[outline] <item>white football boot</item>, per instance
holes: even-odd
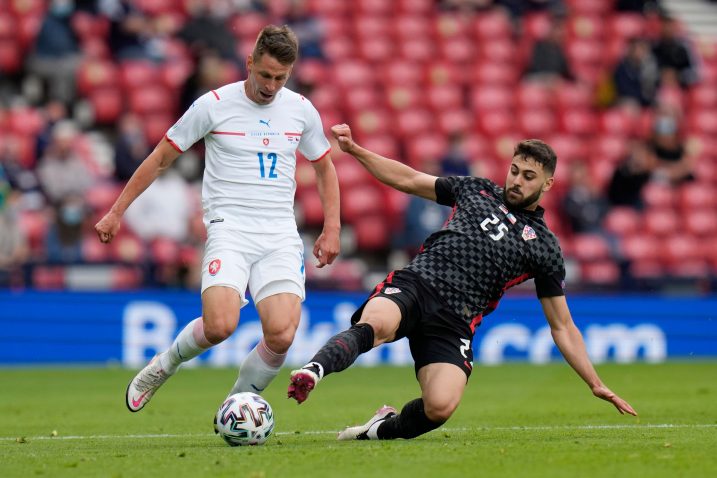
[[[366,424],[347,428],[338,434],[337,439],[342,441],[347,440],[361,440],[378,439],[376,432],[381,422],[397,414],[397,410],[390,406],[385,405],[377,410],[375,414]]]
[[[153,359],[138,373],[128,385],[126,392],[126,404],[128,409],[132,412],[138,412],[148,403],[157,390],[173,373],[169,373],[162,369],[161,364],[159,359],[159,355],[155,355]]]

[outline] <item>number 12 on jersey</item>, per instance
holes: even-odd
[[[268,175],[268,178],[276,178],[278,177],[275,170],[278,157],[276,153],[269,153],[265,156],[267,160],[271,161],[271,164]],[[264,152],[258,152],[258,156],[261,178],[265,178],[267,177],[265,169],[264,156]]]

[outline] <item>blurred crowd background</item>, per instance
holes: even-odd
[[[269,23],[291,25],[301,41],[301,57],[287,86],[309,97],[321,114],[326,132],[335,123],[348,122],[361,145],[435,175],[481,175],[503,184],[515,141],[539,137],[555,147],[559,158],[555,188],[545,196],[546,220],[559,237],[567,260],[569,288],[587,290],[641,290],[705,292],[717,290],[717,140],[717,39],[695,35],[665,1],[607,0],[0,0],[0,287],[62,289],[198,288],[204,237],[200,200],[204,145],[194,146],[128,210],[120,234],[110,246],[99,244],[92,227],[109,208],[130,176],[181,113],[202,93],[245,77],[245,60],[261,27]],[[449,212],[447,208],[382,187],[359,164],[333,147],[341,190],[343,230],[341,256],[333,266],[319,270],[307,263],[307,284],[309,288],[366,289],[411,258],[428,234],[442,225]],[[297,165],[296,216],[309,252],[323,219],[312,167],[301,157]],[[717,8],[713,3],[692,1],[709,14]]]

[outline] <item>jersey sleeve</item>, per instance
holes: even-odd
[[[459,180],[459,177],[440,177],[435,181],[436,202],[439,204],[451,207],[455,205]]]
[[[321,119],[318,112],[308,99],[302,97],[301,101],[305,104],[305,108],[306,126],[302,134],[298,149],[308,160],[313,161],[320,159],[330,151],[330,145],[324,134]]]
[[[168,131],[166,135],[168,139],[177,150],[184,152],[200,139],[207,135],[212,129],[211,108],[213,103],[218,101],[215,95],[211,91],[198,98],[182,116]]]
[[[557,241],[554,237],[547,246],[536,271],[534,280],[536,292],[538,298],[561,296],[565,295],[564,288],[566,274],[563,256]]]

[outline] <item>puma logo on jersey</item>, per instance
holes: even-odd
[[[259,120],[260,124],[264,124],[265,125],[269,128],[271,128],[270,123],[271,120],[261,120],[261,119]]]

